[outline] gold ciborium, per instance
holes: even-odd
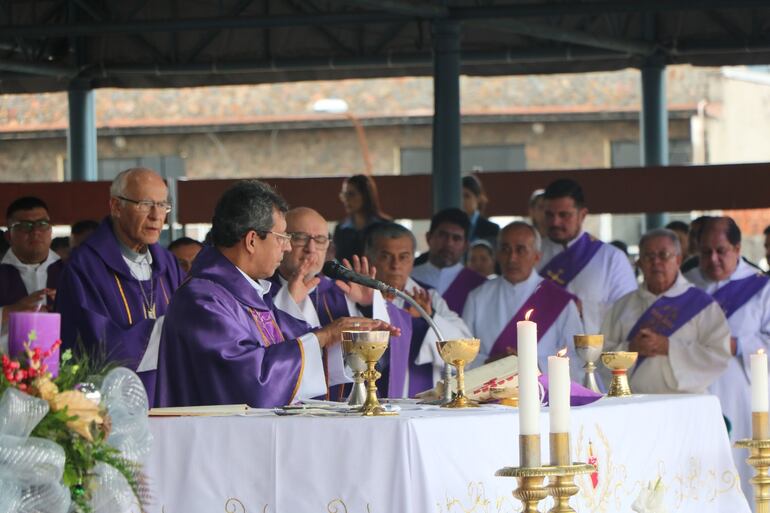
[[[602,363],[612,372],[613,377],[607,395],[613,397],[632,396],[628,381],[627,370],[634,365],[638,356],[638,352],[605,352],[601,354]]]
[[[360,410],[364,416],[395,415],[397,413],[386,411],[381,405],[377,397],[377,390],[376,381],[381,377],[381,373],[376,370],[375,366],[388,347],[390,333],[386,331],[342,331],[343,347],[346,354],[359,356],[366,364],[367,368],[361,375],[367,382],[367,391],[366,398]]]
[[[604,341],[603,335],[574,335],[574,343],[577,354],[582,360],[586,362],[583,368],[585,373],[582,383],[585,387],[595,392],[600,393],[595,374],[596,367],[595,363],[599,358],[602,352]]]
[[[442,407],[457,408],[476,407],[479,405],[465,396],[464,377],[464,368],[466,364],[472,362],[478,354],[480,346],[480,339],[462,339],[442,341],[436,341],[438,351],[442,359],[447,363],[456,367],[457,371],[456,379],[457,385],[457,391],[455,397],[451,402],[442,405]]]

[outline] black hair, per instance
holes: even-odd
[[[48,212],[48,207],[46,203],[39,198],[31,196],[25,196],[27,197],[22,197],[15,200],[9,205],[6,211],[6,220],[12,219],[13,214],[19,211],[25,211],[37,208],[42,208]]]
[[[269,184],[256,180],[244,180],[238,182],[224,193],[217,203],[212,221],[211,235],[213,244],[220,247],[233,247],[251,230],[259,232],[270,231],[274,225],[273,216],[274,209],[284,214],[289,210],[286,202]]]
[[[168,249],[172,250],[178,247],[189,245],[196,245],[203,248],[203,244],[199,241],[195,239],[188,237],[184,236],[176,239],[169,244]]]
[[[689,233],[689,225],[682,221],[675,220],[668,223],[665,227],[666,229],[671,230],[677,232],[681,232],[686,234]]]
[[[470,226],[470,220],[467,214],[459,208],[447,208],[436,213],[431,219],[429,233],[433,233],[435,229],[442,224],[449,223],[456,225],[462,228],[465,236],[467,239]]]
[[[583,208],[585,201],[584,194],[581,186],[575,181],[571,179],[560,179],[553,182],[546,187],[543,196],[546,199],[558,199],[568,197],[573,198],[576,208]]]
[[[80,220],[71,225],[71,234],[74,235],[81,235],[81,234],[94,231],[98,228],[99,224],[97,221],[91,220]]]

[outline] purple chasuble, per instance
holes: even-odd
[[[0,264],[0,307],[14,304],[25,297],[36,291],[27,291],[19,272],[15,267],[9,264]],[[58,289],[59,280],[65,263],[61,260],[57,260],[47,267],[47,271],[46,288]],[[49,305],[53,306],[49,299]]]
[[[451,310],[462,316],[464,306],[470,292],[474,289],[487,281],[487,278],[476,272],[464,266],[442,296]]]
[[[577,298],[573,295],[546,278],[538,285],[536,289],[504,328],[493,345],[488,361],[493,361],[512,354],[517,354],[517,322],[525,320],[526,311],[533,310],[530,319],[538,324],[538,342],[545,335],[567,305]]]
[[[766,285],[770,279],[768,276],[761,274],[755,274],[751,276],[729,282],[713,293],[713,297],[718,303],[723,310],[728,319]]]
[[[640,317],[631,329],[627,337],[629,343],[641,329],[649,329],[662,336],[669,337],[714,301],[710,295],[695,287],[690,287],[688,290],[677,296],[673,297],[662,296],[655,301]],[[639,355],[634,369],[639,368],[647,357]]]
[[[296,337],[311,331],[310,325],[274,307],[270,293],[262,297],[234,265],[216,248],[206,247],[197,256],[187,280],[177,291],[167,311],[160,345],[155,405],[160,407],[229,404],[247,404],[253,407],[269,408],[289,404],[298,390],[304,367],[304,350]]]
[[[541,269],[540,273],[544,278],[548,279],[565,288],[583,269],[590,261],[603,244],[600,240],[594,238],[587,233],[583,233],[581,237],[564,251],[556,255]]]
[[[104,355],[107,359],[136,370],[146,350],[155,321],[148,303],[154,303],[155,318],[164,315],[172,295],[183,279],[183,273],[174,255],[158,244],[148,246],[152,259],[152,280],[141,282],[133,277],[121,253],[118,241],[113,231],[110,217],[103,220],[95,232],[74,250],[62,273],[56,298],[56,310],[62,314],[61,335],[64,349],[79,349],[78,340],[82,340],[83,348],[91,354]],[[138,373],[148,391],[148,398],[152,401],[156,370]]]
[[[595,392],[574,382],[571,382],[570,393],[570,406],[580,406],[592,403],[603,397],[603,394]],[[545,394],[541,403],[545,405],[549,403],[549,387],[548,376],[543,374],[539,376],[538,380],[543,387]]]

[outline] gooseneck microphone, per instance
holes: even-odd
[[[329,260],[323,266],[322,273],[330,279],[341,280],[347,282],[351,282],[389,294],[397,296],[414,306],[433,331],[439,341],[445,340],[438,327],[430,315],[410,296],[402,291],[390,286],[383,282],[356,272],[351,269],[344,266],[336,260]],[[444,377],[446,385],[444,388],[444,395],[442,403],[447,403],[452,400],[451,389],[449,385],[451,377],[451,367],[447,362],[444,369]]]

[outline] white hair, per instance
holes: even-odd
[[[501,229],[498,235],[498,247],[500,238],[503,234],[509,230],[516,228],[525,228],[530,230],[533,235],[533,247],[537,253],[542,252],[542,239],[539,233],[531,224],[521,221],[513,221]]]
[[[110,187],[110,197],[125,196],[125,190],[129,179],[133,174],[138,173],[151,172],[149,173],[157,174],[154,170],[147,168],[138,167],[134,168],[130,168],[120,172],[113,180]]]
[[[639,242],[639,247],[640,251],[648,241],[657,238],[666,238],[671,241],[675,249],[676,255],[681,255],[681,246],[679,238],[675,232],[671,230],[663,228],[657,228],[647,231],[641,238]]]

